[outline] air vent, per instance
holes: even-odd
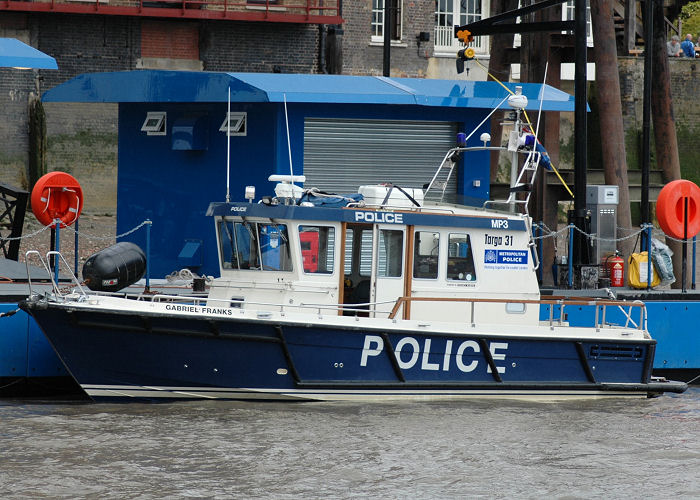
[[[621,345],[608,344],[604,345],[592,345],[590,349],[590,357],[595,358],[619,358],[640,359],[643,355],[643,350],[641,346],[627,345]]]

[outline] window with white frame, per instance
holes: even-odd
[[[389,14],[391,16],[391,41],[400,41],[402,38],[402,22],[403,0],[372,0],[371,42],[383,42],[384,38],[385,14],[385,3],[388,2]]]
[[[453,56],[464,44],[454,37],[454,26],[460,26],[477,21],[488,16],[488,0],[436,0],[435,25],[435,53]],[[484,54],[488,51],[487,37],[476,37],[470,45],[478,53]]]
[[[575,21],[575,4],[574,0],[568,0],[562,7],[562,21]],[[586,26],[587,46],[593,47],[593,41],[590,8],[590,2],[586,1]],[[515,34],[514,43],[514,47],[518,47],[521,46],[520,34]],[[519,8],[522,6],[520,1],[519,3]],[[520,22],[520,18],[518,18],[518,22]]]
[[[590,1],[586,1],[586,30],[587,46],[592,47],[593,43],[592,29],[590,7]],[[575,20],[575,9],[574,0],[568,0],[562,10],[562,17],[564,21]]]
[[[230,136],[247,136],[247,112],[229,112],[218,130],[225,133],[228,132]]]
[[[152,112],[147,112],[147,115],[142,125],[141,130],[149,135],[166,135],[166,128],[167,120],[166,122],[167,113],[163,111],[156,111]]]

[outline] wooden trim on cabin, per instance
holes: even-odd
[[[406,244],[404,290],[403,297],[410,298],[411,296],[412,282],[412,274],[414,254],[414,240],[415,226],[411,225],[407,226],[406,237]],[[411,300],[404,302],[403,319],[410,319]]]
[[[339,317],[343,315],[345,279],[344,275],[345,253],[345,247],[347,224],[346,222],[341,222],[341,226],[340,237],[338,241],[340,245],[340,256],[338,265],[339,269],[339,279],[338,302],[339,307],[338,312]]]

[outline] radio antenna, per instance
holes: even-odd
[[[294,183],[294,178],[293,169],[291,148],[290,141],[290,136],[288,118],[287,103],[286,96],[285,92],[283,95],[285,115],[285,119],[287,140],[289,160],[290,176],[290,181],[293,186]]]
[[[226,196],[225,200],[228,204],[230,201],[230,141],[230,112],[231,94],[230,85],[228,89],[227,111],[227,115],[226,119],[227,123],[227,149],[226,172],[227,173],[226,180]]]

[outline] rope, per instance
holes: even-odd
[[[11,311],[7,311],[3,313],[0,313],[0,318],[3,317],[8,317],[12,316],[21,310],[18,308],[16,309]]]

